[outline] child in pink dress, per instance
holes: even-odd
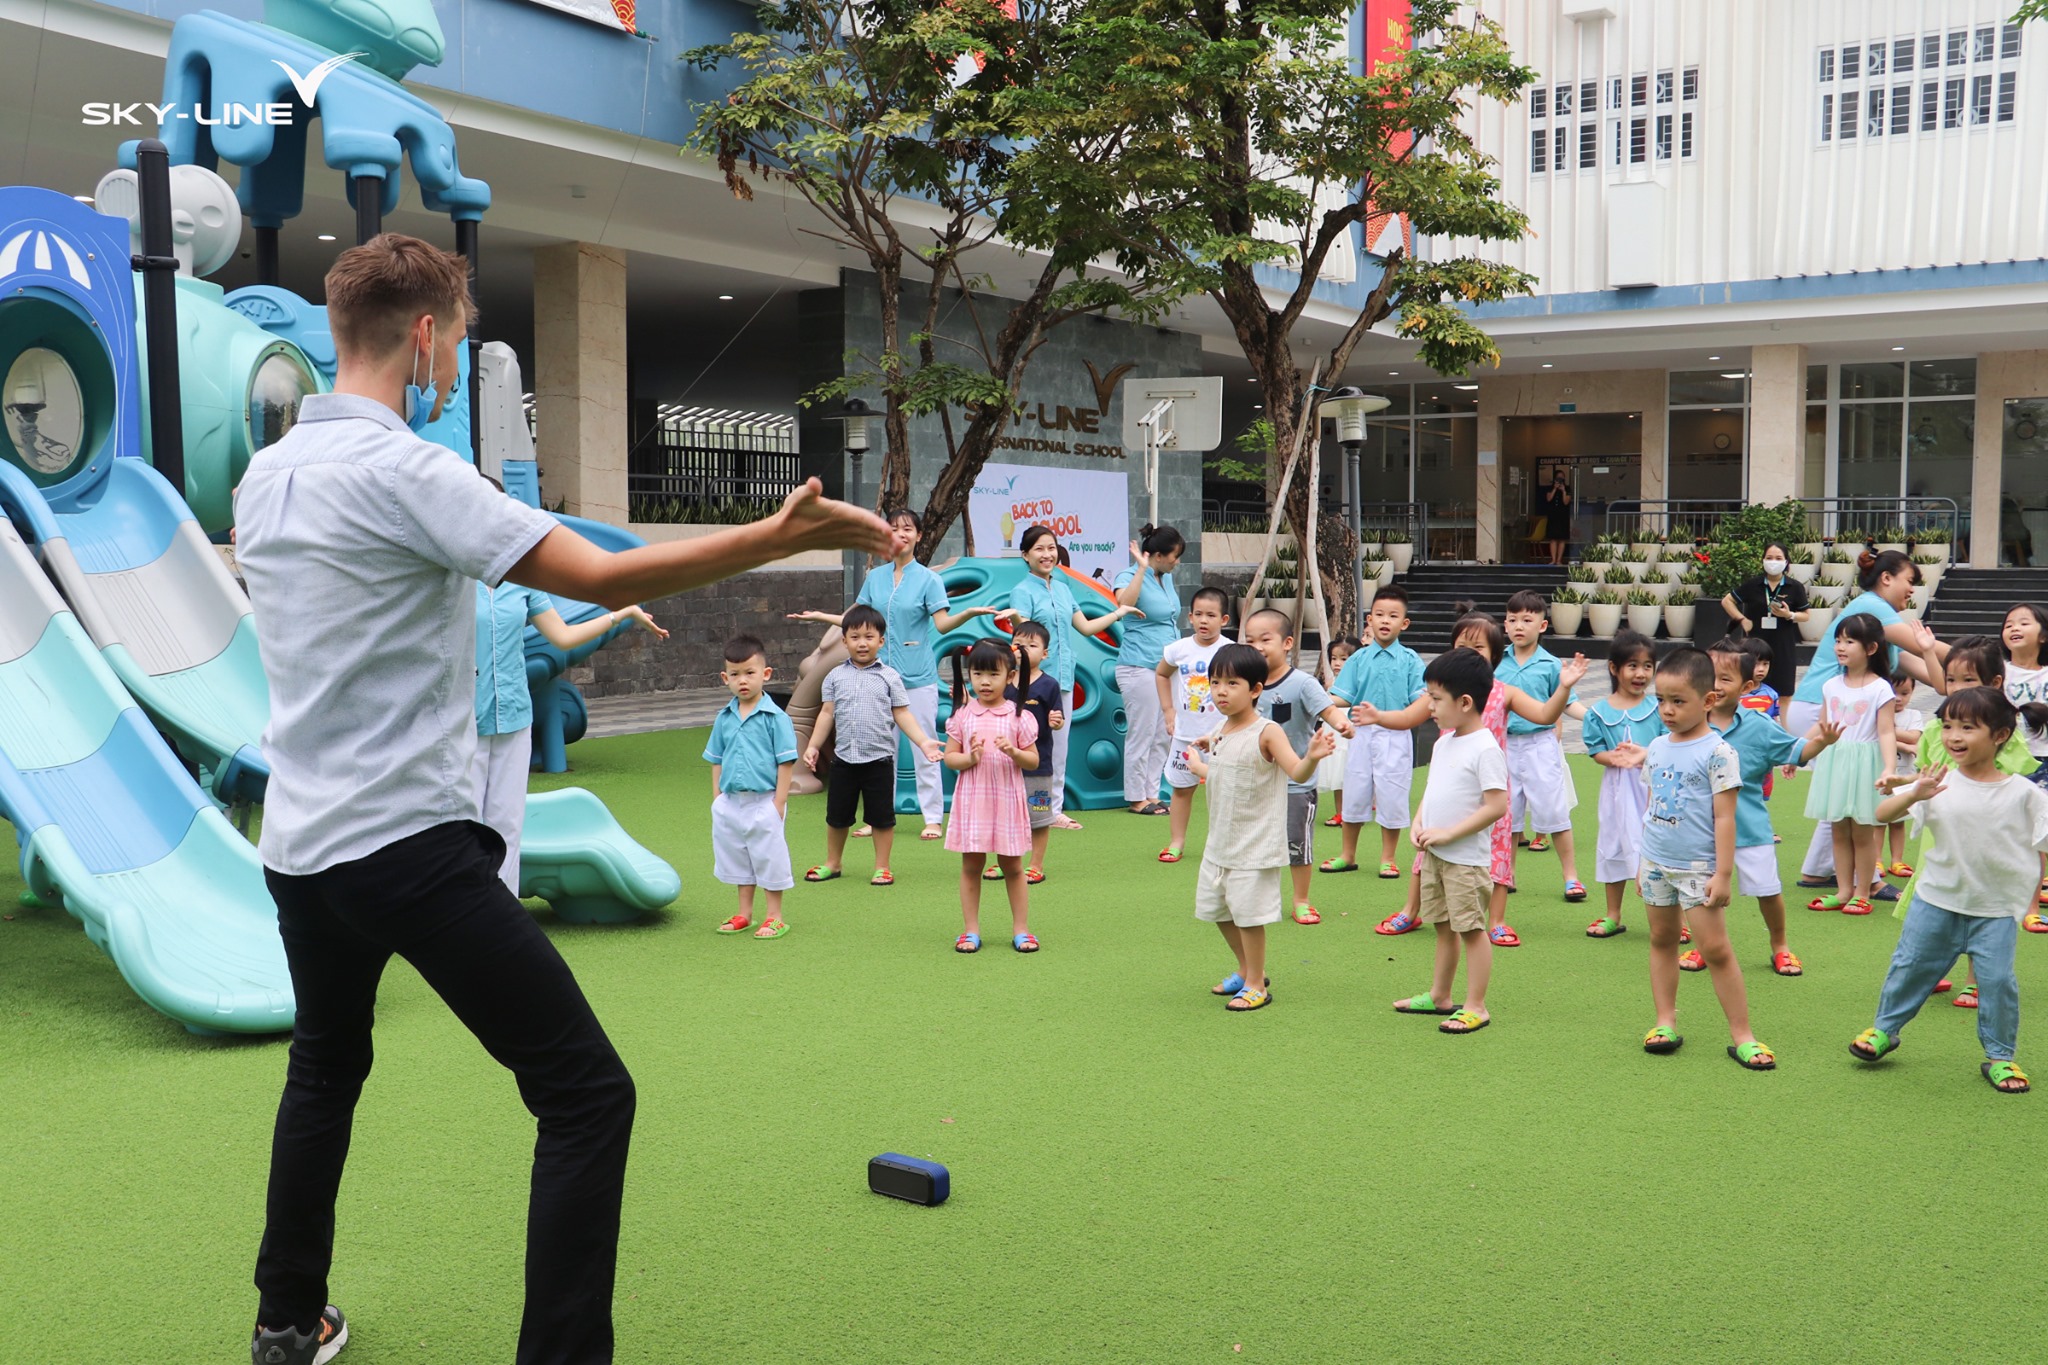
[[[1571,691],[1587,670],[1585,656],[1576,655],[1561,666],[1561,684],[1548,699],[1539,701],[1517,687],[1495,681],[1482,714],[1482,724],[1504,747],[1507,716],[1510,710],[1539,725],[1555,724],[1570,700]],[[1489,941],[1497,947],[1520,947],[1520,937],[1505,922],[1506,897],[1513,884],[1513,831],[1505,815],[1491,830],[1490,876],[1494,886],[1489,907]],[[1454,624],[1454,648],[1471,648],[1496,665],[1506,652],[1507,638],[1497,621],[1489,614],[1466,610]],[[1412,868],[1407,901],[1402,910],[1380,922],[1375,932],[1400,936],[1421,926],[1417,914],[1419,906],[1421,857],[1418,853]],[[1410,730],[1430,717],[1426,698],[1397,713],[1381,713],[1370,707],[1353,708],[1354,724],[1372,724]]]
[[[948,722],[944,763],[958,774],[944,846],[962,855],[961,894],[964,930],[954,945],[958,953],[974,953],[981,947],[979,916],[981,889],[987,856],[994,854],[1006,885],[1013,921],[1012,947],[1021,954],[1039,951],[1039,942],[1028,930],[1028,886],[1024,873],[1024,859],[1031,849],[1031,835],[1024,772],[1037,765],[1037,720],[1004,697],[1016,666],[1013,653],[994,640],[983,640],[971,647],[966,662],[972,697],[964,696],[956,684],[955,709]]]

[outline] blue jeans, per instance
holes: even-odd
[[[1881,992],[1875,1026],[1895,1041],[1931,995],[1936,984],[1962,954],[1969,954],[1978,979],[1977,1029],[1986,1057],[1995,1061],[2013,1059],[2019,1018],[2019,1000],[2014,967],[2018,925],[2011,917],[1988,918],[1957,914],[1931,904],[1916,894],[1911,904]]]

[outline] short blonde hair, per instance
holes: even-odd
[[[467,262],[460,256],[405,234],[385,233],[342,253],[324,278],[330,330],[339,355],[378,360],[403,346],[412,322],[423,314],[432,314],[440,325],[463,330],[473,314]]]

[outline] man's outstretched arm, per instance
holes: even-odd
[[[616,553],[604,551],[566,527],[555,527],[507,572],[508,581],[615,609],[697,588],[809,550],[854,550],[885,558],[893,552],[894,533],[877,514],[848,503],[823,498],[819,481],[815,477],[791,492],[778,512],[762,520],[695,539],[646,546]]]

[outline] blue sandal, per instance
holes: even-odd
[[[1012,948],[1019,953],[1035,953],[1040,951],[1040,944],[1034,935],[1027,932],[1014,935],[1012,942]]]
[[[981,940],[980,935],[973,933],[963,933],[956,939],[954,950],[959,953],[968,954],[978,952],[981,947]]]

